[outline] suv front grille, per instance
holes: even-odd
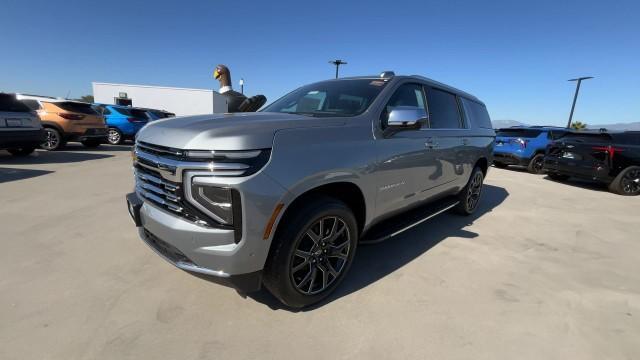
[[[136,191],[144,199],[167,211],[197,224],[204,226],[228,229],[233,229],[233,227],[215,222],[187,202],[184,198],[183,184],[163,179],[160,173],[136,164],[134,168],[136,181]]]

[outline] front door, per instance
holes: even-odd
[[[390,215],[415,204],[424,198],[424,191],[429,189],[428,179],[438,172],[437,149],[430,148],[428,142],[429,133],[418,129],[404,130],[383,136],[377,140],[378,163],[375,170],[375,175],[377,191],[376,215]],[[386,128],[386,118],[391,108],[398,106],[408,106],[421,108],[426,110],[423,86],[419,84],[409,83],[400,86],[389,100],[381,116],[382,129]],[[421,127],[429,126],[424,122]]]

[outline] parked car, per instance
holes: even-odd
[[[568,134],[549,145],[545,159],[544,167],[550,178],[561,181],[572,177],[595,180],[607,184],[610,191],[623,195],[640,195],[640,132],[636,131],[618,132],[600,132],[580,131]]]
[[[97,147],[106,140],[107,130],[103,117],[94,110],[89,103],[55,98],[21,94],[17,94],[17,98],[32,110],[36,111],[43,125],[45,134],[45,139],[41,146],[42,148],[50,151],[59,149],[65,146],[68,141],[76,141],[81,142],[84,146],[92,148]]]
[[[344,278],[352,262],[359,241],[376,242],[389,238],[451,207],[468,216],[477,210],[485,175],[492,158],[495,135],[485,105],[472,95],[420,76],[397,76],[385,71],[380,77],[345,78],[314,83],[295,90],[259,112],[194,116],[151,122],[138,134],[134,151],[135,192],[127,195],[128,207],[142,239],[161,256],[181,269],[213,278],[231,285],[243,292],[256,291],[263,285],[284,303],[292,307],[303,307],[320,301],[332,292]],[[417,209],[425,212],[417,218],[406,213]]]
[[[110,144],[115,145],[121,144],[126,140],[134,139],[136,134],[143,126],[147,124],[148,120],[147,114],[145,110],[124,106],[104,104],[94,104],[94,108],[104,116],[108,127],[108,136],[107,140]]]
[[[494,166],[501,168],[505,168],[510,165],[515,165],[526,166],[528,171],[535,174],[539,174],[543,172],[543,165],[546,147],[552,141],[559,138],[568,132],[569,130],[565,128],[542,126],[533,126],[529,127],[519,126],[496,130],[496,142],[494,152]]]
[[[40,144],[44,138],[44,134],[41,122],[37,115],[24,104],[17,100],[15,94],[0,93],[0,150],[8,150],[13,156],[25,156],[31,154]]]

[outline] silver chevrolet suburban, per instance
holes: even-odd
[[[452,207],[462,214],[471,214],[477,209],[485,176],[491,163],[495,136],[485,105],[472,95],[420,76],[396,76],[390,71],[378,76],[346,78],[319,82],[296,89],[257,113],[216,114],[176,118],[151,122],[138,133],[134,150],[135,192],[127,195],[128,208],[142,239],[159,255],[179,268],[232,286],[244,293],[259,290],[263,285],[281,301],[290,307],[302,307],[318,302],[330,294],[346,276],[359,244],[386,240]]]

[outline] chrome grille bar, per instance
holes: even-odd
[[[157,172],[165,179],[175,182],[182,182],[182,170],[197,170],[210,171],[212,175],[233,176],[241,176],[249,167],[249,165],[240,163],[201,162],[192,162],[176,160],[168,158],[161,157],[157,155],[145,152],[143,148],[138,146],[135,150],[136,162],[141,166]]]

